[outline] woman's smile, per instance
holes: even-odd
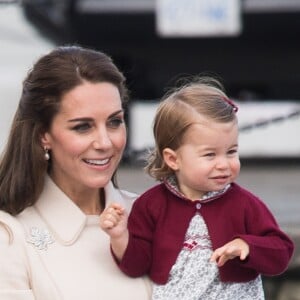
[[[104,159],[84,159],[84,163],[85,161],[86,163],[91,165],[102,166],[108,164],[108,162],[111,160],[108,158]]]

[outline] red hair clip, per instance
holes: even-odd
[[[238,110],[238,108],[233,101],[226,97],[222,97],[223,100],[233,107],[234,112],[237,112]]]

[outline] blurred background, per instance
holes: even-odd
[[[57,45],[76,44],[102,50],[111,56],[127,77],[131,96],[128,112],[129,140],[118,178],[121,187],[139,193],[156,183],[142,171],[144,155],[153,145],[151,129],[152,119],[159,99],[164,93],[166,88],[175,84],[179,77],[203,73],[215,75],[222,79],[227,93],[239,105],[240,149],[242,169],[238,182],[258,195],[270,208],[280,224],[291,236],[296,243],[297,249],[289,268],[282,276],[264,279],[267,300],[300,300],[300,140],[299,136],[300,122],[300,0],[184,0],[37,0],[11,1],[0,0],[0,91],[1,95],[0,126],[0,151],[4,147],[12,118],[20,97],[22,80],[36,59]]]

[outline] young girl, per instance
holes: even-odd
[[[149,174],[161,182],[146,192],[136,200],[128,220],[124,209],[116,204],[106,209],[101,216],[101,227],[110,235],[112,252],[121,269],[127,274],[134,277],[148,274],[153,281],[153,299],[178,299],[182,300],[201,299],[211,300],[220,299],[254,299],[259,300],[264,298],[260,274],[275,275],[283,272],[286,268],[293,252],[293,244],[287,235],[280,230],[272,214],[261,200],[251,193],[235,183],[240,170],[238,150],[238,124],[236,115],[237,109],[234,103],[227,98],[220,83],[212,78],[199,78],[166,96],[158,108],[154,123],[155,149],[146,168]]]

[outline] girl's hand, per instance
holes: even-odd
[[[120,205],[116,203],[114,203],[109,206],[101,213],[100,218],[100,227],[112,238],[118,238],[122,236],[127,230],[127,221],[128,217],[126,212],[124,208]]]
[[[249,245],[243,240],[239,238],[237,238],[214,251],[211,257],[210,262],[216,262],[218,267],[220,267],[224,265],[228,260],[238,257],[241,259],[239,260],[245,260],[249,254]]]

